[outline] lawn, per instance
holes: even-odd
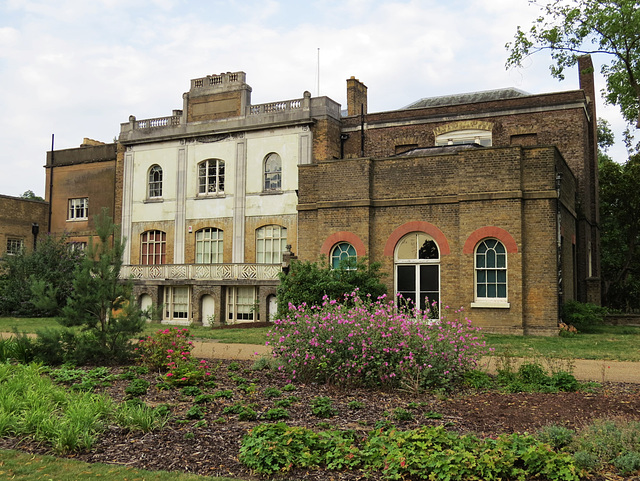
[[[640,327],[606,325],[595,328],[593,333],[584,333],[571,337],[551,337],[484,334],[488,347],[493,348],[495,356],[537,357],[634,361],[640,362]],[[194,338],[215,340],[226,343],[242,343],[264,345],[269,328],[263,327],[255,328],[214,329],[201,326],[190,326],[190,331]],[[0,332],[11,332],[17,328],[19,332],[32,333],[47,328],[55,328],[60,327],[55,318],[22,318],[0,317]],[[147,336],[170,325],[147,324],[142,336]]]
[[[46,455],[35,455],[13,450],[0,450],[0,479],[19,479],[25,481],[48,481],[52,479],[59,481],[75,481],[100,479],[106,481],[120,481],[125,480],[136,481],[205,481],[209,480],[224,481],[233,481],[239,478],[201,476],[184,473],[178,471],[172,472],[139,470],[130,467],[109,465],[97,463],[91,464],[74,460],[58,458]]]

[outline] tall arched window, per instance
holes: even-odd
[[[148,182],[148,198],[155,198],[162,197],[162,189],[163,173],[162,168],[158,165],[154,165],[149,169]]]
[[[276,153],[270,153],[265,157],[264,164],[264,191],[276,191],[281,190],[282,172],[282,164],[280,156]]]
[[[218,159],[208,159],[198,164],[198,194],[217,194],[224,193],[225,161]]]
[[[478,243],[475,253],[475,266],[476,300],[507,301],[507,253],[504,245],[496,239],[485,239]]]
[[[438,318],[440,295],[440,255],[438,245],[432,237],[423,232],[412,232],[401,238],[396,245],[394,256],[395,266],[395,286],[396,294],[400,294],[410,308],[417,307],[422,310],[430,309],[434,318]]]
[[[331,264],[333,269],[336,269],[340,267],[342,261],[349,261],[347,268],[353,269],[355,266],[355,262],[357,258],[356,250],[350,243],[344,242],[340,242],[334,246],[331,252]]]
[[[141,265],[149,265],[166,264],[166,233],[158,230],[148,231],[141,234]]]
[[[282,255],[286,248],[287,240],[287,228],[277,225],[267,225],[256,230],[256,263],[277,264],[282,262]]]
[[[215,228],[207,228],[196,231],[196,257],[195,262],[198,264],[223,263],[223,231]]]

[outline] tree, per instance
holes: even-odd
[[[94,353],[103,361],[120,360],[129,356],[132,348],[130,338],[141,331],[144,323],[144,318],[132,294],[132,282],[122,281],[119,276],[122,264],[122,256],[125,244],[105,208],[102,213],[94,218],[98,236],[97,243],[91,238],[82,262],[75,273],[73,281],[73,291],[63,311],[62,324],[67,327],[80,326],[91,335],[89,344],[93,343]]]
[[[637,221],[637,216],[640,211],[640,197],[637,192],[637,187],[640,183],[640,154],[635,154],[624,164],[618,164],[605,155],[600,155],[600,180],[602,265],[603,289],[603,304],[609,307],[626,310],[640,307],[640,225]]]
[[[563,80],[565,68],[575,65],[579,57],[586,54],[605,54],[612,57],[610,63],[603,65],[601,71],[606,81],[606,87],[603,92],[605,99],[609,104],[618,105],[624,118],[630,123],[636,123],[636,127],[640,129],[640,0],[552,0],[542,6],[531,0],[530,3],[540,6],[542,13],[534,22],[529,31],[525,32],[518,26],[514,41],[506,44],[510,54],[506,63],[507,67],[520,66],[523,60],[534,53],[544,50],[549,50],[554,63],[550,67],[552,75]]]
[[[374,300],[386,293],[386,286],[380,281],[383,275],[380,271],[381,266],[378,262],[369,264],[364,260],[356,260],[348,259],[342,261],[338,269],[333,269],[326,261],[316,262],[305,262],[293,260],[288,274],[280,273],[280,284],[277,289],[278,311],[278,316],[283,317],[287,315],[289,303],[297,306],[305,302],[309,305],[321,305],[326,294],[331,300],[342,300],[344,295],[352,293],[355,289],[359,290],[360,298],[369,294]]]
[[[40,238],[35,251],[31,252],[23,251],[14,255],[5,256],[0,277],[0,314],[24,316],[54,316],[59,315],[73,288],[72,284],[73,272],[80,263],[83,253],[69,249],[66,237],[56,238],[48,235]]]
[[[25,199],[35,200],[44,201],[43,197],[38,196],[31,190],[26,190],[20,197],[20,198]]]

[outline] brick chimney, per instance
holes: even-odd
[[[367,115],[367,87],[361,82],[353,76],[347,80],[347,115],[349,116],[360,115],[362,105],[362,112]]]

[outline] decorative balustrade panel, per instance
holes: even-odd
[[[250,115],[255,115],[273,113],[282,112],[290,110],[297,110],[302,108],[302,99],[295,99],[297,100],[282,101],[263,104],[254,105],[250,106],[249,111]]]
[[[135,128],[138,129],[157,128],[162,127],[175,126],[180,124],[180,116],[171,116],[165,117],[152,119],[148,119],[137,121],[135,124]]]
[[[282,268],[280,264],[183,264],[179,265],[134,265],[122,266],[120,278],[131,278],[135,280],[216,280],[277,280]]]

